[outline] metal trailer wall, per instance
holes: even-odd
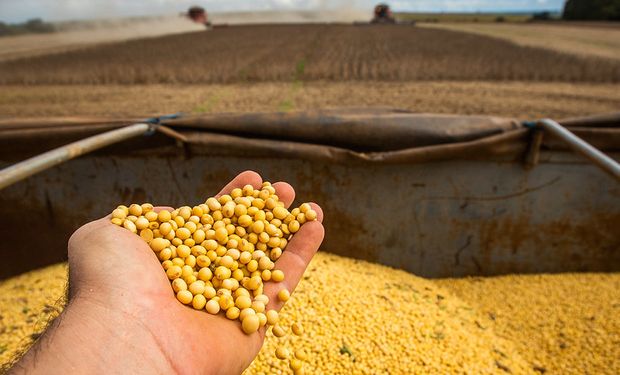
[[[129,144],[76,159],[6,188],[0,194],[0,234],[2,238],[0,272],[2,278],[65,259],[67,240],[72,231],[89,220],[106,215],[119,203],[148,202],[161,205],[196,204],[215,193],[237,173],[247,169],[254,169],[271,181],[286,180],[295,187],[299,201],[313,200],[325,210],[326,237],[322,250],[401,268],[422,276],[436,277],[514,273],[589,271],[620,271],[620,187],[615,181],[585,160],[568,152],[542,152],[540,165],[526,171],[520,162],[490,159],[482,161],[455,160],[405,164],[344,164],[279,157],[216,156],[184,153],[181,148],[163,147],[159,152],[135,153]],[[0,161],[0,168],[11,164]],[[619,153],[610,155],[618,160]]]

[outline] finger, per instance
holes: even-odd
[[[275,264],[275,269],[279,269],[284,272],[285,278],[282,282],[277,283],[273,282],[269,282],[265,284],[264,292],[269,298],[269,309],[281,309],[284,303],[280,301],[277,296],[278,292],[282,289],[286,289],[292,292],[298,283],[312,258],[318,249],[324,237],[324,229],[322,225],[319,221],[312,221],[304,224],[299,231],[295,234],[285,250]]]
[[[276,190],[276,194],[280,201],[284,202],[286,209],[291,205],[295,198],[295,192],[292,186],[285,182],[277,182],[272,185]]]
[[[261,176],[257,173],[253,171],[248,170],[243,172],[238,175],[222,189],[216,196],[217,197],[225,194],[229,194],[233,189],[237,188],[241,188],[246,185],[251,185],[258,190],[262,185],[262,180]]]

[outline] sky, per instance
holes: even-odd
[[[199,5],[212,12],[224,12],[270,10],[317,10],[333,8],[371,9],[379,0],[338,0],[332,1],[320,0],[176,0],[0,0],[0,21],[12,23],[21,22],[33,18],[40,18],[51,21],[157,15],[174,14],[184,11],[191,5]],[[558,10],[562,8],[564,0],[398,0],[394,1],[386,1],[394,11],[444,12],[476,12]]]

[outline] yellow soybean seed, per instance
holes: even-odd
[[[168,222],[162,222],[164,223],[160,224],[159,229],[160,232],[163,236],[167,236],[172,230],[173,229],[171,224]]]
[[[271,266],[271,261],[268,256],[264,256],[260,258],[258,262],[258,266],[260,270],[266,270],[270,268]]]
[[[183,267],[185,264],[184,260],[178,257],[176,257],[171,260],[172,264],[179,267]]]
[[[191,248],[185,245],[180,245],[176,247],[177,255],[177,256],[183,258],[188,257],[191,253]]]
[[[267,320],[267,324],[271,325],[275,325],[278,322],[279,318],[278,312],[275,310],[268,310],[265,315],[266,315]]]
[[[275,282],[282,282],[284,279],[284,272],[281,270],[276,270],[278,269],[271,271],[271,280]]]
[[[242,196],[243,194],[243,190],[240,188],[236,188],[231,191],[230,196],[234,199]]]
[[[292,220],[288,225],[288,230],[292,233],[296,233],[300,228],[300,222],[296,220]]]
[[[238,283],[235,279],[231,278],[222,280],[221,287],[228,290],[232,290],[237,288],[235,287],[238,287]]]
[[[248,314],[242,321],[242,327],[243,331],[247,334],[251,334],[257,331],[260,325],[260,321],[258,316],[255,314]]]
[[[267,243],[267,247],[268,246],[271,248],[275,248],[280,246],[281,244],[281,239],[278,237],[271,237]]]
[[[149,222],[153,222],[157,220],[158,218],[158,213],[157,213],[153,211],[149,211],[144,214],[144,216]]]
[[[127,213],[125,210],[118,208],[112,211],[112,218],[115,218],[123,220],[127,217]]]
[[[172,254],[172,252],[170,248],[168,247],[166,248],[165,248],[159,253],[158,257],[161,261],[165,261],[171,258]]]
[[[269,298],[268,296],[263,294],[258,294],[254,299],[255,301],[259,301],[263,303],[266,306],[269,302]]]
[[[251,307],[252,309],[258,313],[263,313],[265,310],[265,304],[261,301],[256,301],[256,300],[252,302]]]
[[[289,213],[287,209],[286,211],[286,208],[279,206],[275,207],[274,207],[272,212],[273,212],[274,217],[280,220],[282,220],[286,218]]]
[[[193,221],[189,221],[184,224],[184,228],[188,229],[192,235],[197,229],[197,227],[196,223],[192,222]]]
[[[203,294],[205,291],[205,282],[202,280],[198,280],[189,285],[189,291],[194,295]]]
[[[170,221],[172,219],[171,216],[170,212],[167,210],[160,210],[158,213],[158,221],[162,222],[162,223]]]
[[[193,275],[187,275],[189,276],[184,276],[182,277],[183,279],[188,285],[193,283],[193,282],[197,281],[197,277]]]
[[[187,290],[180,290],[176,295],[177,299],[182,303],[184,304],[188,304],[192,302],[193,298],[193,295]]]
[[[305,215],[306,220],[311,221],[316,220],[317,218],[317,214],[314,210],[310,210],[306,212]]]
[[[249,308],[244,308],[246,309],[241,309],[239,317],[239,319],[243,321],[248,315],[255,315],[256,313],[253,309]]]
[[[186,285],[185,281],[180,278],[177,278],[172,281],[172,287],[175,293],[177,293],[180,291],[187,290],[188,288],[187,283]]]
[[[276,247],[276,248],[271,249],[270,254],[270,259],[275,262],[276,261],[279,259],[282,254],[282,250],[280,247]]]
[[[215,230],[215,239],[220,243],[226,243],[228,240],[228,232],[226,228],[224,227],[220,227]]]
[[[296,323],[298,322],[292,324],[291,329],[294,334],[298,336],[301,336],[303,333],[303,328],[300,323]]]
[[[220,263],[219,261],[220,266],[223,266],[227,268],[231,268],[234,262],[234,260],[231,256],[227,255],[225,255],[220,259]]]
[[[192,305],[194,309],[199,310],[203,309],[205,306],[207,302],[206,298],[201,294],[199,294],[193,296]]]
[[[196,258],[196,264],[201,268],[207,267],[211,264],[211,260],[205,255],[198,255]]]
[[[196,257],[190,254],[185,259],[185,264],[191,267],[194,267],[196,264]],[[195,276],[197,276],[197,271],[196,274]]]
[[[156,238],[151,241],[150,245],[151,249],[155,252],[159,252],[168,246],[168,240],[161,238]]]
[[[177,238],[181,240],[184,240],[190,237],[191,235],[191,234],[190,230],[184,227],[180,227],[182,228],[177,229],[175,233]]]
[[[192,213],[192,212],[191,208],[187,206],[184,206],[180,208],[179,207],[178,216],[180,216],[186,221],[188,220]]]
[[[278,324],[275,324],[272,328],[272,333],[277,337],[282,337],[286,335],[286,331],[285,328]]]
[[[283,360],[288,359],[289,355],[289,350],[283,347],[277,347],[275,352],[275,356],[279,359]]]
[[[212,271],[207,267],[209,266],[204,266],[206,267],[202,267],[198,272],[198,274],[197,278],[201,280],[206,282],[211,280],[213,276]]]
[[[122,226],[123,224],[123,219],[117,218],[112,218],[111,221],[111,223],[116,225],[118,226]]]
[[[234,306],[234,300],[232,296],[230,295],[222,295],[219,300],[219,303],[222,310],[227,310],[232,307]]]
[[[211,299],[215,297],[217,293],[214,287],[210,285],[209,285],[205,287],[205,290],[203,294],[207,299]]]
[[[231,274],[231,270],[229,268],[222,266],[220,266],[216,268],[215,273],[215,277],[220,280],[222,280],[230,278]]]
[[[278,299],[283,302],[287,302],[290,298],[290,292],[286,289],[281,289],[278,293]]]
[[[205,309],[206,307],[206,311],[213,315],[217,314],[220,310],[220,306],[219,301],[214,299],[210,299],[206,304]]]
[[[141,205],[135,204],[131,204],[128,211],[130,215],[136,216],[137,217],[141,215],[142,215],[142,209]]]
[[[235,320],[239,318],[240,313],[240,309],[238,307],[232,306],[234,307],[230,307],[226,312],[226,317],[231,320]]]
[[[303,365],[303,363],[299,360],[295,358],[290,361],[290,368],[295,371],[297,371],[301,369]]]
[[[171,267],[165,272],[170,280],[176,279],[182,276],[182,268],[176,265],[175,265]]]
[[[295,350],[294,354],[296,358],[302,361],[306,361],[308,360],[308,356],[307,352],[303,349],[299,349]]]
[[[266,269],[261,272],[261,277],[263,280],[264,281],[269,281],[272,277],[271,271],[267,269]]]
[[[187,265],[185,265],[181,267],[182,269],[182,275],[183,277],[192,276],[194,271],[193,272],[193,268]]]
[[[251,298],[248,296],[242,295],[236,298],[235,304],[239,309],[243,309],[251,307],[252,303]]]
[[[135,224],[130,220],[129,219],[125,219],[123,222],[123,227],[133,233],[137,233],[137,229]]]
[[[228,194],[224,194],[218,198],[218,201],[223,205],[227,203],[228,202],[232,201],[234,199]]]
[[[252,185],[248,184],[246,185],[244,185],[242,189],[243,195],[248,196],[249,196],[253,195],[254,191],[254,187]]]

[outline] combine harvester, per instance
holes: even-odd
[[[243,170],[255,169],[268,179],[289,181],[303,198],[318,202],[326,213],[326,238],[322,250],[393,266],[427,277],[585,271],[620,271],[620,205],[618,199],[620,168],[616,161],[620,156],[620,114],[558,121],[546,120],[524,123],[509,118],[420,114],[388,109],[353,109],[312,112],[170,116],[145,120],[133,119],[77,118],[0,120],[0,189],[0,214],[7,219],[0,228],[0,235],[9,246],[4,246],[0,276],[4,278],[63,260],[69,235],[83,223],[105,215],[120,202],[147,202],[175,206],[183,203],[198,202]],[[24,222],[46,251],[24,239]]]
[[[363,22],[357,21],[353,24],[357,26],[376,25],[403,25],[414,26],[416,21],[410,20],[398,20],[393,14],[390,6],[384,3],[379,3],[381,4],[376,5],[373,12],[373,18],[368,22]]]

